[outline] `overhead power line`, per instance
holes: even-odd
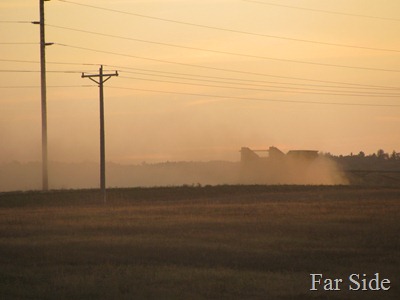
[[[282,76],[270,74],[252,72],[221,68],[217,68],[218,71],[230,72],[244,75],[251,75],[284,79],[297,80],[310,82],[350,86],[354,88],[358,87],[362,88],[381,89],[396,90],[400,89],[400,87],[366,84],[337,81],[322,80],[309,78],[300,77]],[[150,70],[117,65],[103,65],[108,67],[129,70],[138,70],[161,73],[168,74],[182,75],[200,77],[245,81],[256,82],[267,82],[260,80],[239,79],[224,77],[220,77],[208,75],[197,75],[186,73],[171,72]],[[47,64],[62,65],[68,65],[91,66],[98,66],[98,64],[92,63],[70,62],[64,62],[48,61]],[[5,59],[1,59],[0,57],[0,61],[6,62],[27,63],[41,63],[38,61],[25,60]],[[197,66],[203,68],[209,68],[204,66]],[[208,67],[215,70],[216,68]],[[313,86],[320,86],[318,85],[310,85]]]
[[[0,70],[0,73],[39,73],[42,71],[38,70]],[[79,73],[80,75],[81,71],[75,71],[57,70],[46,70],[47,73],[75,73],[73,74]]]
[[[63,65],[69,65],[86,66],[98,66],[98,64],[90,63],[69,62],[62,62],[49,61],[45,62],[48,64]],[[26,63],[32,63],[39,64],[40,62],[41,61],[26,60],[8,59],[1,59],[0,57],[0,61],[7,62]]]
[[[342,89],[343,88],[347,88],[370,89],[376,89],[399,90],[400,87],[366,84],[345,82],[335,81],[331,81],[314,79],[299,77],[282,76],[269,74],[250,72],[236,70],[230,69],[219,69],[222,71],[243,74],[260,76],[265,77],[269,77],[283,79],[297,80],[311,82],[328,84],[343,85]],[[183,75],[188,76],[204,78],[225,79],[237,81],[255,82],[268,83],[282,83],[280,82],[274,82],[261,80],[241,79],[243,78],[222,77],[206,75],[201,75],[186,73],[171,72],[163,71],[159,71],[144,69],[134,67],[130,67],[115,65],[106,65],[109,67],[114,68],[118,68],[122,70],[126,73],[130,72],[125,70],[139,70],[149,72],[165,74]],[[320,87],[321,85],[314,84],[294,83],[285,83],[288,84],[298,85],[315,86]],[[340,87],[338,86],[327,86],[330,87]]]
[[[35,70],[0,70],[1,73],[38,73],[41,71]]]
[[[129,37],[109,34],[91,31],[74,28],[62,26],[48,24],[45,26],[61,29],[90,34],[95,35],[120,39],[133,41],[137,42],[148,43],[166,46],[175,47],[193,50],[207,51],[210,52],[228,54],[232,53],[195,47],[192,47],[167,43],[146,40]],[[291,41],[309,43],[325,45],[332,46],[352,48],[378,51],[395,52],[400,53],[400,50],[394,49],[390,49],[370,47],[365,46],[349,45],[336,43],[332,43],[302,39],[285,37],[272,35],[263,35],[263,36],[271,38],[288,40]]]
[[[289,8],[293,9],[309,11],[328,14],[341,15],[353,17],[356,17],[365,18],[383,20],[400,22],[400,19],[394,18],[377,16],[367,15],[357,14],[342,12],[326,10],[310,8],[294,6],[267,2],[263,1],[251,0],[242,0],[242,1],[255,3],[265,5],[271,6],[275,6]]]
[[[251,55],[238,54],[226,52],[227,53],[221,52],[221,53],[233,55],[251,57],[261,59],[277,61],[285,62],[290,63],[294,63],[319,66],[340,68],[353,69],[372,71],[390,72],[399,73],[400,70],[394,69],[375,68],[369,67],[361,67],[335,64],[321,63],[305,61],[286,59],[268,57]],[[128,54],[119,53],[110,51],[101,50],[89,48],[64,44],[60,43],[54,43],[57,45],[72,48],[89,51],[114,55],[146,60],[154,61],[172,64],[182,65],[187,66],[204,68],[218,70],[218,68],[208,67],[197,65],[176,62],[158,59],[144,57]]]
[[[197,75],[185,73],[169,72],[157,71],[137,68],[126,68],[129,70],[138,70],[136,71],[128,71],[123,68],[125,67],[114,66],[110,66],[124,70],[124,73],[137,74],[141,75],[171,78],[189,80],[196,81],[213,82],[230,84],[234,84],[254,86],[267,86],[264,84],[274,84],[281,88],[283,84],[284,85],[294,86],[296,87],[288,87],[295,89],[304,89],[303,87],[333,88],[340,89],[349,89],[349,88],[365,90],[375,90],[396,91],[400,91],[400,86],[399,88],[391,87],[382,87],[364,86],[334,85],[307,84],[301,83],[285,82],[273,81],[257,80],[243,79],[228,77],[221,77],[201,75]],[[213,79],[229,80],[227,81],[211,80]],[[138,71],[153,72],[151,73],[144,73]],[[191,76],[189,77],[181,77],[183,76]],[[165,75],[167,74],[173,74],[171,75]]]
[[[0,20],[0,23],[8,23],[12,24],[21,23],[27,23],[31,24],[31,21],[14,21]]]
[[[34,42],[0,42],[0,45],[37,45],[40,43]]]
[[[4,59],[0,58],[0,61],[6,62],[10,62],[25,63],[40,63],[39,61],[25,60],[9,59]]]
[[[209,78],[247,82],[269,83],[278,84],[283,84],[299,86],[327,87],[336,88],[348,88],[348,87],[361,89],[384,90],[399,90],[400,87],[366,84],[324,80],[299,77],[281,76],[269,74],[250,72],[228,69],[217,69],[220,71],[243,74],[252,75],[282,79],[298,80],[310,82],[329,84],[333,84],[336,86],[329,86],[317,84],[292,83],[249,79],[239,78],[225,77],[206,75],[201,75],[186,73],[172,72],[151,70],[139,68],[116,65],[103,65],[112,68],[118,68],[125,71],[125,73],[138,73],[125,70],[138,70],[147,72],[178,75],[189,76],[197,78]],[[97,66],[98,64],[75,62],[62,62],[50,61],[46,64],[62,65],[93,66]],[[6,62],[27,63],[32,63],[37,64],[41,62],[37,61],[8,59],[0,59],[0,61]],[[1,70],[0,72],[40,72],[36,70]],[[71,73],[81,73],[81,71],[50,71],[48,72]]]
[[[71,88],[88,87],[97,87],[94,85],[47,85],[48,88]],[[39,88],[42,86],[36,85],[23,85],[19,86],[0,86],[1,89],[12,89],[29,88]]]
[[[173,23],[189,26],[215,30],[239,34],[249,35],[270,38],[299,42],[317,44],[340,47],[353,48],[360,49],[377,51],[400,52],[400,50],[396,49],[390,49],[362,46],[327,42],[319,41],[297,38],[274,35],[244,31],[207,25],[181,21],[157,17],[140,14],[118,10],[101,7],[92,5],[79,3],[71,1],[63,0],[57,0],[59,1],[86,7],[102,10],[144,18],[152,19],[154,20]],[[54,27],[85,32],[94,34],[98,34],[97,33],[81,30],[58,26],[52,26]],[[115,36],[104,34],[103,35],[111,37],[116,37],[120,38],[129,39],[129,38]]]
[[[307,101],[297,100],[270,99],[264,98],[265,99],[247,97],[225,96],[209,94],[193,93],[175,92],[159,90],[155,90],[134,88],[113,86],[108,87],[113,89],[132,90],[145,92],[171,94],[189,96],[207,97],[214,98],[227,99],[240,100],[251,101],[270,102],[287,103],[306,104],[329,105],[352,106],[378,107],[400,107],[400,105],[396,104],[376,104],[362,103],[328,102]]]
[[[308,94],[321,95],[342,96],[365,97],[380,97],[399,98],[400,94],[390,93],[378,93],[350,91],[338,92],[339,91],[325,90],[311,89],[301,88],[279,87],[259,88],[255,88],[234,86],[225,86],[208,84],[194,83],[183,82],[164,80],[144,78],[137,77],[121,76],[121,78],[132,79],[137,80],[158,82],[175,84],[196,86],[216,88],[221,88],[239,90],[248,90],[255,91],[272,92],[287,93]],[[283,88],[287,90],[284,90],[278,88]],[[271,88],[276,88],[272,90]]]
[[[71,65],[88,66],[98,66],[98,64],[94,63],[86,63],[70,62],[62,62],[48,61],[47,64],[60,65]]]

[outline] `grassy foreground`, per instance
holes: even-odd
[[[63,191],[44,193],[37,192],[0,194],[0,299],[400,299],[400,188],[381,188],[289,186],[220,186],[216,187],[201,187],[116,189],[108,191],[108,201],[104,205],[99,199],[96,191]],[[377,272],[392,281],[391,288],[388,292],[350,292],[345,290],[325,292],[311,292],[310,273],[322,273],[329,278],[346,278],[353,273],[372,275]]]

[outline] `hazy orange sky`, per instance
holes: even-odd
[[[56,44],[47,47],[48,119],[49,161],[97,161],[99,149],[99,122],[98,89],[90,80],[81,78],[81,72],[98,72],[99,64],[104,64],[106,72],[118,70],[120,76],[111,78],[105,86],[106,160],[123,163],[194,160],[239,160],[239,147],[264,148],[274,145],[285,151],[292,149],[312,149],[339,154],[363,151],[370,154],[381,148],[388,152],[400,149],[400,2],[396,0],[339,0],[331,1],[309,0],[279,0],[253,1],[231,0],[112,0],[53,0],[46,3],[46,40]],[[41,147],[39,26],[28,23],[11,23],[15,21],[35,21],[39,19],[39,0],[1,0],[0,9],[0,162],[16,161],[41,161]]]

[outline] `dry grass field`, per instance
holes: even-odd
[[[12,193],[0,193],[0,299],[400,299],[400,188],[380,188],[333,186],[208,186],[202,187],[139,188],[109,190],[106,205],[99,200],[97,190]],[[346,291],[347,285],[340,291],[311,291],[310,273],[321,273],[330,278],[346,278],[353,273],[373,275],[378,272],[382,277],[391,279],[391,289],[387,291]]]

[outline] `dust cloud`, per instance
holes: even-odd
[[[288,157],[280,160],[257,160],[248,163],[223,161],[195,162],[169,162],[150,164],[126,165],[107,162],[106,167],[107,187],[140,187],[195,185],[249,184],[270,184],[329,185],[348,184],[347,179],[334,162],[323,156],[319,156],[311,161]],[[66,189],[99,188],[99,165],[93,162],[73,163],[49,162],[50,189]],[[23,163],[14,162],[0,164],[0,192],[23,190],[41,190],[41,164],[37,162]]]
[[[318,157],[312,160],[297,157],[295,158],[285,157],[284,159],[247,162],[242,161],[241,170],[241,182],[248,184],[284,184],[307,185],[347,185],[349,183],[344,173],[332,159],[319,155]]]

